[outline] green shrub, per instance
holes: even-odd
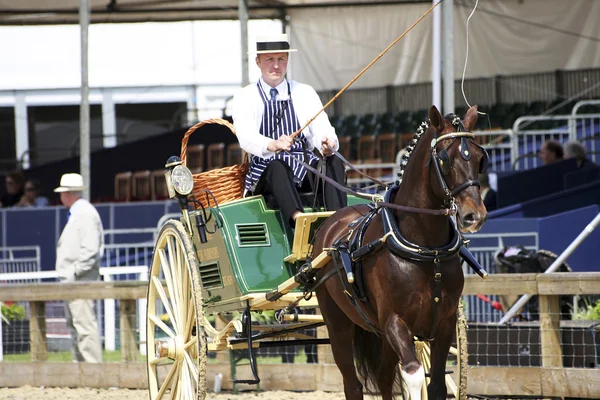
[[[581,310],[573,315],[573,320],[600,320],[600,300],[598,300],[595,305],[590,304],[589,303],[585,309]]]
[[[2,304],[1,309],[1,313],[4,320],[8,321],[12,321],[27,320],[27,315],[26,310],[23,306],[16,303],[11,302],[7,302]]]

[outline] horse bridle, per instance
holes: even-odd
[[[460,138],[461,142],[459,147],[461,156],[465,161],[469,161],[472,155],[468,143],[467,139],[484,153],[479,170],[480,174],[487,169],[488,159],[487,153],[485,149],[473,141],[474,135],[472,132],[459,130],[463,127],[461,120],[457,118],[452,121],[453,125],[458,125],[459,131],[447,134],[437,137],[437,132],[432,140],[430,150],[430,165],[433,164],[436,177],[441,187],[445,197],[442,202],[445,207],[452,208],[455,206],[455,197],[464,190],[472,186],[480,187],[480,182],[476,179],[470,179],[458,185],[451,190],[448,186],[444,177],[450,173],[450,160],[447,151],[454,143],[456,139]],[[438,153],[437,148],[437,144],[446,140],[452,140],[452,142]]]

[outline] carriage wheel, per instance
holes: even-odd
[[[467,400],[467,339],[466,332],[467,324],[464,315],[461,302],[459,306],[457,314],[456,339],[456,347],[451,347],[447,363],[453,372],[445,375],[447,390],[448,388],[448,395],[453,397],[458,400]],[[427,375],[430,373],[431,361],[431,356],[429,343],[420,341],[415,343],[417,352],[417,357],[421,362]],[[426,375],[425,383],[422,392],[422,400],[428,400],[427,387],[431,379]]]
[[[197,261],[193,245],[181,222],[174,220],[168,220],[161,229],[154,250],[147,297],[147,359],[150,399],[206,399],[206,345],[201,290]]]

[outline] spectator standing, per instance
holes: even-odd
[[[82,176],[75,173],[68,173],[61,177],[60,186],[54,190],[59,193],[62,204],[69,209],[67,222],[57,244],[57,251],[56,268],[61,282],[97,281],[99,277],[99,266],[104,247],[104,236],[102,223],[99,214],[94,206],[82,197],[82,191],[85,187]],[[102,352],[98,327],[94,309],[94,300],[67,300],[66,308],[67,322],[73,336],[73,360],[79,362],[102,363]]]

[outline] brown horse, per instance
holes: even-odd
[[[401,184],[387,194],[386,201],[400,206],[420,208],[420,212],[404,212],[401,207],[350,206],[340,210],[326,220],[315,236],[313,255],[320,254],[325,248],[334,257],[317,275],[316,280],[327,279],[315,289],[320,309],[329,332],[332,351],[337,365],[342,374],[346,399],[363,399],[363,386],[359,381],[354,361],[363,380],[378,391],[384,399],[392,399],[394,381],[403,379],[412,400],[420,400],[422,387],[425,377],[423,368],[417,357],[413,341],[415,337],[431,341],[431,381],[428,387],[429,399],[439,400],[446,399],[445,366],[457,320],[457,310],[463,288],[464,278],[458,251],[464,242],[449,216],[440,214],[441,209],[455,210],[458,228],[462,231],[474,232],[480,229],[487,216],[480,194],[477,175],[487,167],[486,151],[475,143],[471,131],[477,121],[477,109],[475,105],[467,111],[464,121],[452,114],[443,118],[434,105],[429,111],[429,121],[421,124],[401,164]],[[362,290],[351,285],[342,265],[344,259],[362,263],[362,268],[355,271],[357,279],[363,282]],[[351,238],[361,235],[358,246]],[[425,212],[437,210],[437,214]]]

